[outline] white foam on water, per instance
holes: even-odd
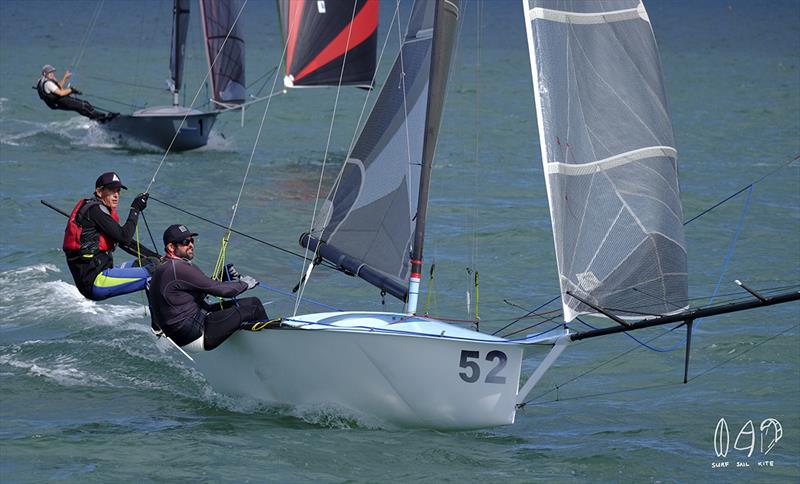
[[[21,358],[16,358],[16,352],[6,355],[0,355],[0,365],[7,365],[18,369],[27,370],[28,375],[42,377],[55,382],[61,385],[70,386],[105,385],[108,383],[104,377],[86,372],[81,370],[77,367],[79,362],[75,357],[68,355],[57,355],[53,361],[43,361],[43,358],[37,357],[27,361]]]
[[[219,132],[213,129],[209,134],[206,145],[197,150],[201,151],[211,150],[216,151],[232,151],[236,149],[231,140],[225,137]]]
[[[52,274],[61,272],[54,264],[37,264],[35,265],[0,272],[0,310],[3,314],[0,324],[46,320],[53,317],[61,319],[72,315],[89,316],[93,323],[112,326],[127,330],[147,331],[140,322],[145,313],[146,303],[140,304],[131,303],[115,304],[107,301],[101,302],[90,301],[82,296],[74,285],[61,279],[52,280]]]

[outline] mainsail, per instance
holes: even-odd
[[[405,300],[408,293],[409,262],[420,188],[421,165],[432,161],[441,114],[441,99],[444,95],[458,3],[451,0],[433,2],[420,0],[415,2],[406,34],[395,62],[364,127],[340,172],[332,190],[316,218],[312,234],[301,239],[301,244],[316,250],[325,259],[337,264],[342,270],[355,274],[399,299]],[[433,47],[433,30],[435,18],[438,38],[440,23],[447,26],[441,34],[446,41]],[[441,59],[441,66],[432,66],[432,48],[447,52],[434,57]],[[429,91],[435,95],[437,99],[429,99]]]
[[[223,108],[227,105],[244,103],[246,97],[245,78],[245,45],[243,35],[242,21],[237,21],[242,6],[240,0],[200,0],[200,10],[209,69],[211,70],[212,99],[218,109]]]
[[[570,321],[580,314],[597,312],[568,293],[620,317],[671,314],[688,306],[687,262],[677,170],[677,155],[657,47],[647,13],[639,0],[605,0],[592,2],[564,0],[524,0],[543,164],[550,207],[565,321]]]
[[[341,77],[341,84],[370,87],[376,66],[377,32],[379,5],[378,0],[278,0],[278,7],[286,50],[286,74],[284,82],[287,87],[338,85]]]
[[[182,87],[183,79],[184,61],[185,47],[190,13],[189,0],[174,0],[173,15],[173,25],[170,60],[170,65],[172,88],[174,96],[173,104],[178,105],[178,93]]]

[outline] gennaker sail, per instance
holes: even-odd
[[[284,41],[286,45],[286,69],[284,83],[287,87],[352,85],[371,87],[376,65],[377,33],[379,5],[378,0],[278,0],[278,8]]]
[[[550,208],[565,320],[570,321],[580,314],[598,312],[585,302],[626,318],[669,314],[686,309],[688,301],[687,260],[684,237],[675,144],[655,38],[644,6],[637,0],[612,0],[592,2],[561,0],[526,0],[526,19],[542,157]]]
[[[241,0],[200,0],[200,11],[207,59],[210,72],[211,90],[212,99],[217,109],[223,108],[244,103],[246,98],[245,75],[245,46],[242,23],[236,20],[242,9]]]

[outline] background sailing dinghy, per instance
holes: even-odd
[[[179,105],[179,95],[184,79],[184,55],[190,12],[190,0],[175,0],[174,5],[170,65],[171,76],[169,81],[172,94],[172,105],[145,108],[128,115],[121,115],[100,126],[105,129],[172,151],[185,151],[205,146],[220,110],[230,109],[245,102],[245,51],[241,23],[236,21],[242,9],[241,0],[199,0],[205,48],[209,69],[212,100],[216,110],[207,112]]]
[[[458,0],[416,1],[401,50],[373,109],[326,201],[301,243],[346,274],[355,275],[407,303],[405,313],[333,312],[286,317],[274,330],[237,333],[217,350],[194,355],[196,365],[216,391],[276,403],[302,406],[333,405],[405,426],[463,430],[511,424],[532,388],[572,341],[677,322],[686,329],[686,372],[693,324],[698,318],[797,300],[797,291],[767,297],[751,289],[752,300],[694,309],[688,308],[687,268],[673,134],[654,35],[643,5],[636,0],[613,1],[614,10],[602,10],[606,2],[523,0],[541,144],[561,288],[564,324],[545,334],[514,340],[488,335],[415,314],[420,278],[429,183],[459,9]],[[613,322],[597,330],[575,332],[568,323],[581,314],[603,315]],[[522,379],[525,360],[536,368]]]

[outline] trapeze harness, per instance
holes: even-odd
[[[45,84],[48,82],[52,82],[59,86],[56,82],[51,80],[44,77],[41,77],[37,83],[36,88],[38,94],[40,98],[44,101],[46,105],[52,109],[58,109],[58,100],[62,97],[52,93],[48,93],[45,89]],[[72,221],[72,218],[69,220]]]

